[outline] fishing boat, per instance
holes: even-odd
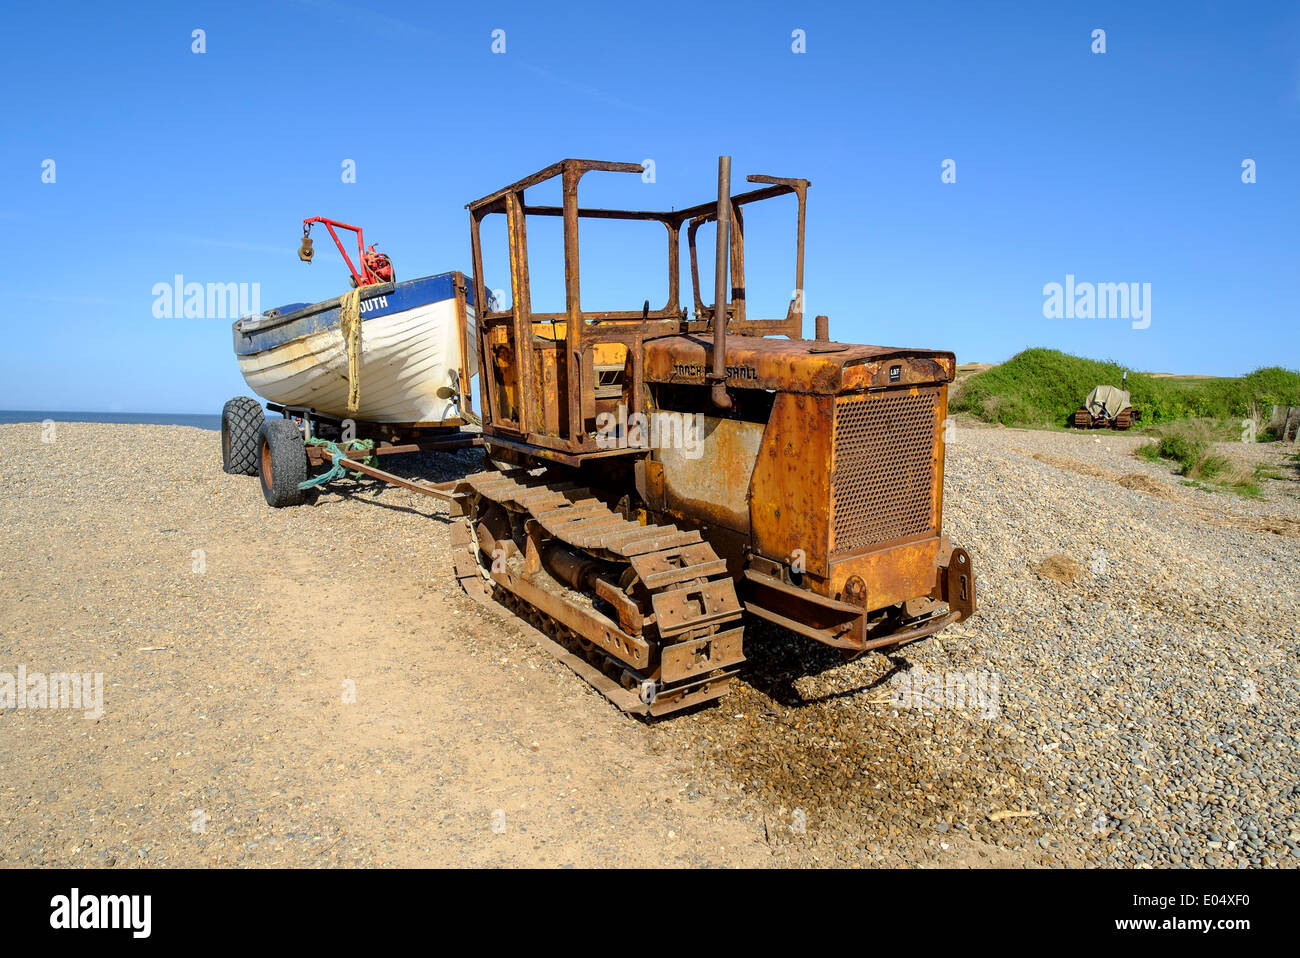
[[[360,228],[317,217],[305,221],[300,258],[311,262],[310,224],[324,222],[351,270],[354,302],[347,302],[349,294],[314,304],[294,303],[238,320],[233,327],[234,348],[241,373],[251,390],[264,399],[286,407],[306,409],[337,418],[423,426],[459,426],[465,421],[471,382],[477,370],[473,288],[458,271],[398,282],[388,257],[364,247]],[[355,266],[335,234],[334,226],[357,232],[359,261]],[[349,345],[347,310],[357,313],[360,336]]]
[[[315,304],[293,304],[240,320],[234,324],[234,347],[240,371],[251,390],[266,400],[286,406],[308,408],[334,417],[425,426],[456,425],[462,420],[459,397],[466,392],[477,367],[474,349],[472,290],[457,271],[417,279],[369,287],[359,304],[361,320],[359,402],[354,410],[347,408],[350,388],[348,345],[340,327],[340,297]]]

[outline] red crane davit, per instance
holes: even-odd
[[[369,248],[365,247],[361,228],[324,217],[311,217],[303,220],[303,238],[298,252],[300,260],[310,263],[315,255],[310,234],[312,223],[324,223],[351,272],[350,282],[353,287],[395,282],[395,271],[388,255],[375,251],[373,243]],[[360,272],[354,264],[335,231],[336,227],[354,232],[357,238],[358,261]]]

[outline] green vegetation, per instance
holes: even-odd
[[[1254,419],[1259,440],[1275,439],[1264,427],[1274,404],[1300,406],[1300,372],[1269,366],[1237,378],[1154,375],[1130,372],[1127,383],[1133,405],[1143,416],[1135,428],[1156,440],[1137,447],[1136,454],[1152,461],[1173,462],[1187,486],[1259,497],[1261,479],[1282,478],[1275,466],[1253,466],[1213,451],[1212,443],[1240,441],[1243,419]],[[1116,363],[1096,361],[1037,347],[1023,351],[1002,364],[963,377],[953,385],[949,408],[989,422],[1018,427],[1065,428],[1095,385],[1120,385],[1123,368]]]
[[[1065,427],[1095,385],[1120,385],[1123,368],[1117,364],[1072,356],[1052,349],[1026,349],[1006,362],[970,377],[956,389],[950,405],[953,412],[967,412],[983,420],[1011,426]],[[1300,405],[1300,372],[1269,366],[1238,378],[1163,377],[1130,372],[1127,383],[1133,405],[1142,413],[1142,428],[1196,418],[1236,422],[1238,435],[1241,420],[1256,414],[1266,418],[1273,404]]]
[[[1184,484],[1204,489],[1225,489],[1251,497],[1260,497],[1259,479],[1264,478],[1278,478],[1269,474],[1269,467],[1260,465],[1253,468],[1210,450],[1212,443],[1225,438],[1223,425],[1212,421],[1190,420],[1152,430],[1156,441],[1138,447],[1134,454],[1154,462],[1164,460],[1173,461],[1178,467],[1178,471],[1186,480]]]

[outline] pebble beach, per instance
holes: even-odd
[[[744,681],[718,705],[652,723],[627,718],[538,648],[517,625],[466,598],[451,577],[445,506],[406,490],[365,482],[341,485],[300,509],[267,509],[254,479],[222,474],[216,434],[179,426],[66,423],[45,443],[38,424],[0,425],[0,508],[8,533],[0,543],[0,671],[102,673],[102,711],[0,706],[0,865],[380,865],[615,865],[1293,867],[1300,863],[1300,682],[1298,677],[1300,494],[1291,446],[1252,446],[1248,454],[1281,470],[1256,499],[1186,486],[1166,467],[1133,456],[1140,434],[1080,434],[960,425],[947,450],[944,531],[972,554],[979,606],[976,616],[922,643],[846,663],[835,651],[747,622]],[[482,467],[478,452],[394,458],[393,471],[438,482]]]

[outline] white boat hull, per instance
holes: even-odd
[[[331,416],[378,422],[428,425],[457,424],[465,419],[458,402],[462,356],[457,301],[443,300],[403,311],[363,318],[360,353],[360,401],[357,410],[348,410],[348,354],[342,334],[337,326],[321,329],[258,353],[238,356],[239,369],[251,390],[268,401],[288,406],[308,407]],[[468,357],[468,374],[475,376],[477,364],[472,351]],[[472,350],[476,338],[466,330],[466,341]],[[473,307],[466,306],[468,323],[473,324]]]

